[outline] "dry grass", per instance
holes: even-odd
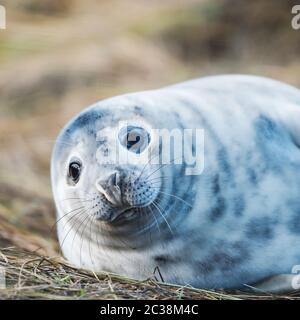
[[[8,248],[1,251],[0,258],[0,266],[6,268],[6,275],[9,288],[0,292],[0,297],[6,299],[38,299],[141,299],[212,299],[214,300],[223,298],[228,299],[239,299],[239,296],[232,296],[222,293],[208,291],[204,290],[180,287],[158,283],[153,280],[148,280],[143,282],[111,274],[94,274],[73,268],[59,259],[44,257],[15,248]]]
[[[82,1],[74,0],[55,1],[17,0],[2,0],[8,12],[8,26],[6,31],[0,31],[0,264],[6,270],[8,288],[0,291],[0,298],[9,299],[107,299],[187,299],[273,299],[278,297],[270,295],[253,295],[238,293],[215,292],[163,284],[151,280],[140,282],[114,275],[102,274],[96,275],[74,269],[60,258],[55,232],[52,228],[55,222],[55,213],[51,193],[49,174],[50,158],[52,147],[59,130],[70,118],[84,107],[100,99],[122,93],[153,88],[195,77],[218,73],[254,73],[279,79],[300,86],[299,75],[300,71],[298,34],[290,28],[290,0],[269,7],[264,0],[254,0],[246,4],[231,5],[236,0],[190,0],[142,1],[120,0],[103,1],[93,0]],[[300,297],[299,292],[280,298],[295,299]]]
[[[68,264],[61,256],[57,246],[54,225],[55,224],[54,209],[50,199],[38,196],[32,193],[0,183],[1,202],[8,204],[12,201],[26,202],[29,207],[26,217],[22,217],[23,221],[16,221],[10,213],[8,207],[1,205],[0,210],[0,269],[5,270],[7,288],[0,290],[0,299],[126,299],[205,299],[214,300],[225,299],[230,300],[253,299],[300,299],[300,292],[295,292],[288,295],[277,296],[265,293],[253,294],[238,292],[213,291],[193,288],[188,286],[179,286],[158,282],[155,277],[144,281],[139,281],[113,274],[105,273],[93,273],[77,269]]]
[[[299,293],[287,295],[279,296],[264,294],[247,294],[239,292],[233,292],[213,291],[160,283],[153,279],[149,279],[144,281],[139,281],[112,274],[94,274],[83,270],[79,270],[69,265],[60,258],[54,258],[41,256],[34,253],[15,248],[8,248],[0,250],[0,267],[6,268],[7,290],[0,290],[0,298],[5,299],[62,299],[66,300],[71,299],[156,299],[167,300],[178,299],[199,299],[218,300],[223,299],[230,300],[253,299],[300,299]]]

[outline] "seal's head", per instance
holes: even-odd
[[[143,214],[143,209],[150,205],[157,198],[161,184],[160,175],[160,170],[156,170],[156,166],[148,162],[155,156],[157,138],[149,122],[139,114],[140,110],[135,106],[124,103],[120,106],[109,107],[103,102],[87,109],[70,121],[62,131],[57,140],[53,154],[52,165],[52,184],[57,207],[60,216],[72,212],[73,217],[77,214],[86,215],[95,219],[109,223],[117,223],[118,221],[131,220],[137,215]],[[115,103],[110,101],[110,105]]]

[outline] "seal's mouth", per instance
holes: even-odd
[[[109,207],[107,207],[103,210],[99,212],[95,215],[97,221],[99,221],[113,223],[120,220],[125,220],[132,219],[134,216],[136,212],[136,208],[131,206],[116,207],[114,206],[109,205]]]
[[[143,210],[149,206],[150,206],[153,201],[152,200],[148,201],[148,202],[138,206],[129,206],[117,207],[111,206],[110,209],[103,211],[105,212],[100,212],[96,215],[96,219],[97,221],[110,222],[112,223],[122,221],[127,221],[132,220],[139,215],[143,213]]]
[[[129,207],[120,209],[115,208],[108,214],[101,214],[96,216],[96,220],[100,222],[104,222],[114,224],[121,222],[129,221],[134,219],[140,212],[137,207]]]
[[[139,216],[144,210],[143,208],[150,206],[153,201],[155,201],[160,189],[160,184],[155,180],[148,181],[147,178],[141,177],[141,173],[125,173],[119,169],[113,171],[109,171],[106,175],[102,174],[101,177],[96,180],[95,186],[97,190],[93,207],[96,212],[96,218],[98,221],[113,222],[120,220],[131,220],[134,218]]]
[[[128,215],[133,213],[134,209],[134,207],[128,207],[130,208],[126,208],[117,210],[117,213],[113,216],[112,217],[111,222],[115,221],[119,218],[124,217],[124,218],[128,216]]]

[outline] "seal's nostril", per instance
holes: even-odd
[[[113,205],[118,206],[122,204],[122,195],[120,183],[120,179],[119,172],[114,172],[100,178],[96,183],[96,186],[99,192],[103,194],[109,202],[111,202]]]

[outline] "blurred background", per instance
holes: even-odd
[[[0,245],[14,245],[34,249],[41,246],[49,253],[56,249],[55,234],[50,230],[55,220],[49,175],[50,156],[55,139],[59,131],[69,119],[86,106],[101,99],[123,93],[154,88],[201,76],[225,73],[244,73],[268,76],[300,87],[300,32],[291,28],[291,10],[296,1],[284,0],[162,0],[141,0],[137,1],[125,0],[1,0],[0,4],[6,6],[7,18],[7,29],[0,31]]]

